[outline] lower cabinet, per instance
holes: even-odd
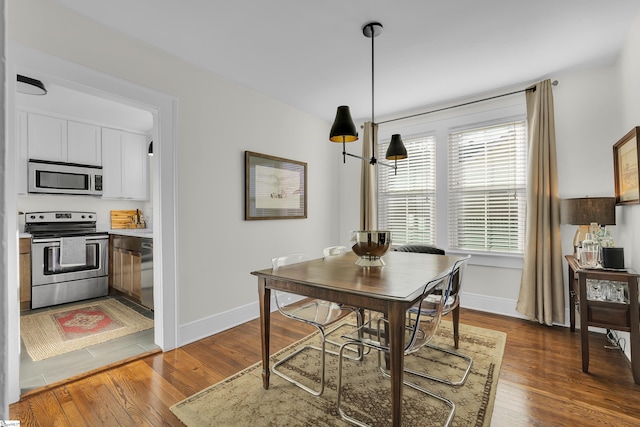
[[[20,310],[29,310],[31,305],[31,238],[19,238],[19,272],[20,294]]]
[[[138,302],[141,302],[142,287],[141,285],[142,281],[141,268],[142,263],[141,248],[141,238],[125,236],[110,235],[110,266],[109,283],[110,287],[132,298]]]

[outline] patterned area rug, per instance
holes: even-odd
[[[107,299],[88,303],[21,316],[21,336],[30,357],[35,361],[39,361],[92,345],[104,342],[153,327],[153,320],[146,317],[114,299]]]
[[[336,408],[337,384],[337,356],[327,355],[326,389],[319,399],[271,373],[270,387],[267,391],[262,388],[261,362],[174,405],[170,410],[189,427],[233,425],[238,426],[322,426],[348,425],[341,420]],[[507,334],[501,332],[460,324],[460,351],[473,357],[473,368],[464,386],[454,387],[412,376],[412,380],[428,389],[451,399],[457,406],[451,426],[489,426]],[[377,353],[373,352],[366,356],[364,362],[349,362],[344,365],[343,395],[346,409],[349,414],[373,426],[390,426],[391,405],[389,381],[380,375],[377,369]],[[403,392],[403,426],[442,426],[446,417],[446,408],[441,402],[405,386]],[[431,373],[456,380],[463,373],[459,359],[425,348],[416,354],[405,357],[405,365],[415,368],[429,369]],[[320,359],[310,352],[304,352],[283,366],[291,376],[318,389]],[[438,334],[431,343],[444,347],[453,348],[451,323],[443,320]],[[306,342],[320,342],[314,334],[272,356],[272,363]]]

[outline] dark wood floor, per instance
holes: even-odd
[[[592,334],[590,374],[581,372],[579,332],[573,333],[563,327],[548,327],[517,319],[463,309],[461,317],[463,323],[503,331],[508,334],[492,420],[492,426],[640,426],[640,386],[634,384],[628,363],[620,351],[604,349],[608,343],[603,335]],[[259,322],[255,320],[224,332],[169,352],[152,355],[39,393],[32,393],[10,407],[10,419],[19,419],[22,426],[179,426],[183,424],[168,410],[171,405],[261,360]],[[272,352],[307,335],[312,329],[274,314],[272,318]]]

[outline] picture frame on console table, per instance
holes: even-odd
[[[301,219],[307,218],[307,163],[253,152],[245,150],[245,220]]]
[[[613,146],[615,189],[616,205],[635,204],[640,204],[640,179],[639,168],[640,160],[638,146],[638,142],[640,138],[640,127],[635,127],[617,142]]]

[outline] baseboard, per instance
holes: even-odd
[[[260,313],[259,303],[257,301],[222,313],[221,313],[178,326],[178,345],[179,347],[202,339],[259,317]],[[272,312],[277,310],[275,302],[272,296],[271,307]],[[299,298],[291,298],[291,300],[304,298],[300,296]]]
[[[257,301],[240,307],[179,326],[178,346],[182,346],[207,337],[259,317],[259,305]],[[461,303],[462,307],[485,312],[518,318],[527,319],[522,314],[516,311],[517,300],[464,292],[461,295]],[[569,327],[569,312],[567,308],[565,319],[565,323],[557,326]],[[271,306],[272,312],[277,309],[273,300]],[[603,329],[597,330],[593,331],[604,333]]]
[[[517,301],[505,298],[484,295],[471,293],[461,292],[460,299],[462,307],[480,311],[520,318],[526,318],[515,310]]]

